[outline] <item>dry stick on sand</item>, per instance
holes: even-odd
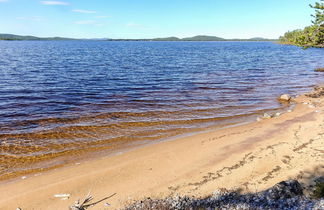
[[[115,193],[98,201],[93,203],[87,204],[94,199],[93,198],[89,193],[86,197],[83,202],[80,203],[80,200],[76,201],[74,205],[69,208],[71,210],[85,210],[96,205],[97,204],[114,196],[115,195],[117,194]]]

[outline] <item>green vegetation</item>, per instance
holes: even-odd
[[[314,18],[311,26],[306,26],[303,30],[299,29],[291,31],[285,32],[284,36],[280,37],[280,42],[284,44],[290,44],[303,47],[305,48],[312,47],[324,47],[324,0],[319,0],[322,2],[316,2],[315,5],[310,5],[311,8],[315,9],[315,14],[311,16]]]
[[[315,190],[313,196],[315,198],[324,198],[324,182],[320,182],[315,185]]]

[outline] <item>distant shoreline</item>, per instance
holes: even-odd
[[[10,34],[0,34],[0,40],[13,41],[185,41],[183,42],[190,41],[279,41],[279,39],[268,39],[260,37],[258,37],[247,39],[227,39],[215,36],[198,35],[198,36],[184,38],[172,37],[159,38],[141,39],[123,39],[101,38],[79,39],[75,38],[55,37],[47,37],[41,38],[43,37],[29,36],[25,36]]]

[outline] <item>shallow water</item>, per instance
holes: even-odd
[[[255,117],[266,110],[278,109],[283,106],[276,101],[277,96],[283,93],[298,94],[309,90],[312,85],[323,82],[323,74],[314,72],[314,68],[324,66],[324,49],[303,50],[294,46],[280,45],[269,42],[115,42],[93,41],[0,41],[0,177],[27,170],[45,167],[37,163],[44,161],[49,166],[50,161],[57,157],[74,157],[86,151],[120,148],[130,143],[153,141],[189,132],[198,131],[211,126],[219,126],[232,125]],[[64,158],[50,166],[64,163]]]

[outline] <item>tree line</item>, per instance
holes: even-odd
[[[310,5],[310,7],[314,9],[315,11],[313,15],[312,25],[308,26],[303,29],[299,29],[291,31],[286,32],[284,35],[279,38],[280,42],[284,44],[290,44],[303,47],[305,48],[312,47],[319,47],[324,48],[324,0],[320,0],[320,2],[316,2],[314,5]]]

